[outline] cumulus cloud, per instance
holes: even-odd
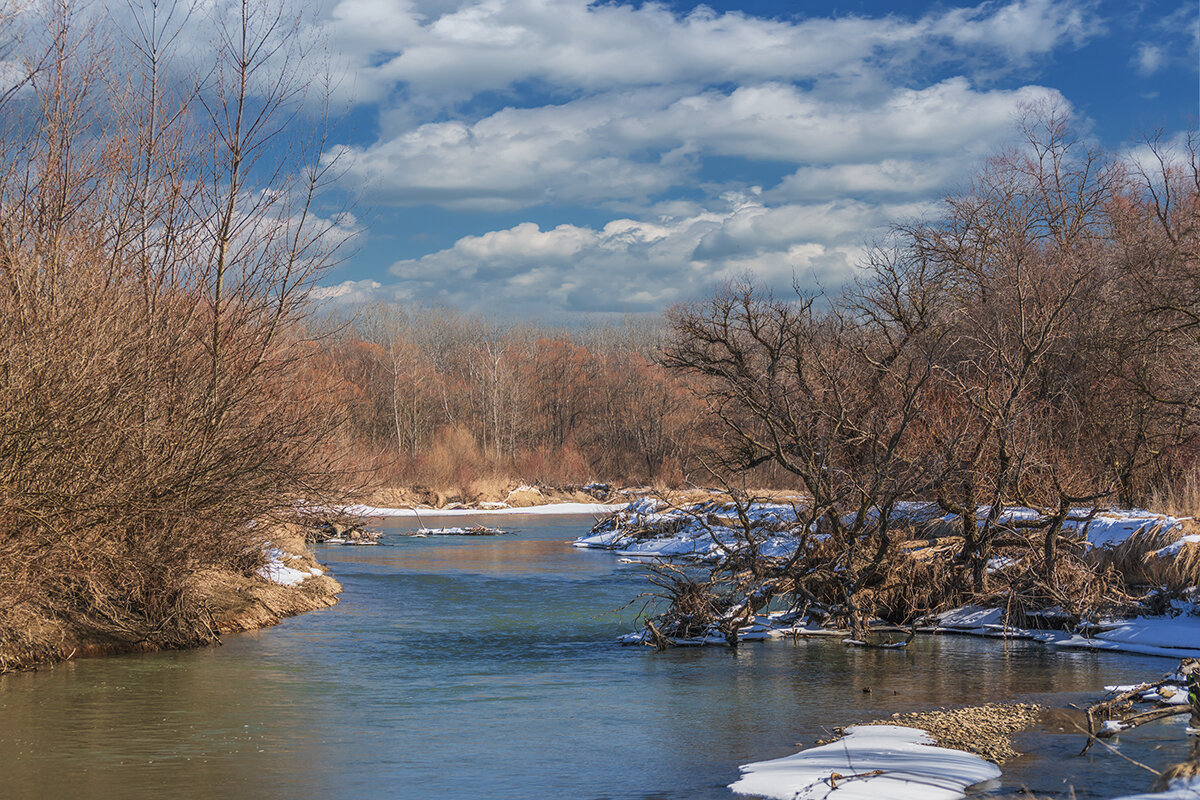
[[[1065,42],[1077,47],[1104,30],[1103,23],[1092,9],[1093,3],[1066,3],[1055,0],[1020,0],[1004,5],[986,4],[972,8],[947,10],[940,18],[929,18],[931,29],[949,38],[956,45],[962,47],[981,46],[1001,50],[1014,60],[1021,61],[1049,53]]]
[[[1147,77],[1158,71],[1164,64],[1166,59],[1164,51],[1161,47],[1142,42],[1137,48],[1133,60],[1134,67],[1140,76]]]
[[[344,148],[333,153],[350,163],[349,178],[370,201],[404,205],[433,203],[459,209],[504,210],[554,202],[572,204],[612,202],[638,203],[691,181],[706,155],[814,165],[802,168],[783,190],[797,190],[807,181],[809,196],[819,186],[830,192],[853,190],[853,184],[911,194],[945,185],[948,152],[958,160],[993,149],[1011,134],[1015,115],[1023,105],[1062,98],[1057,92],[1039,87],[981,91],[959,76],[923,89],[896,89],[870,104],[825,98],[796,86],[777,83],[679,95],[657,88],[586,98],[555,106],[527,109],[506,108],[475,123],[449,122],[430,123],[364,148]],[[923,176],[922,159],[938,163]]]
[[[1063,47],[1079,47],[1103,30],[1090,0],[992,0],[967,8],[941,7],[922,15],[763,18],[699,7],[682,15],[660,4],[569,0],[333,0],[325,11],[328,33],[340,50],[351,51],[360,99],[379,104],[378,131],[372,142],[343,145],[327,154],[349,164],[346,180],[370,204],[510,214],[521,209],[556,209],[556,218],[572,220],[571,208],[608,209],[608,224],[505,224],[458,238],[451,247],[394,263],[383,282],[351,282],[327,289],[329,303],[401,296],[421,302],[517,314],[644,311],[703,295],[720,282],[749,272],[763,284],[786,290],[794,280],[836,287],[852,272],[866,242],[893,220],[921,215],[991,152],[1009,141],[1022,106],[1065,100],[1054,90],[1009,79]]]
[[[613,94],[560,105],[526,109],[506,108],[474,123],[452,122],[427,123],[365,148],[343,148],[329,153],[350,165],[348,177],[372,201],[403,205],[432,203],[457,208],[500,210],[550,202],[585,203],[608,199],[637,200],[659,193],[680,182],[690,170],[688,154],[656,151],[622,133],[620,125],[660,111],[671,98],[651,89],[632,95]]]
[[[750,273],[763,285],[787,290],[795,279],[806,285],[837,285],[846,279],[860,260],[864,241],[894,219],[919,215],[929,210],[926,203],[870,204],[847,200],[803,205],[767,206],[754,194],[726,196],[724,208],[699,211],[688,216],[651,219],[617,218],[598,228],[568,224],[545,229],[531,222],[459,239],[452,247],[418,258],[399,261],[389,270],[398,284],[372,287],[376,295],[393,294],[400,286],[412,300],[487,311],[502,307],[510,313],[631,312],[651,310],[701,296],[723,281]],[[328,291],[349,294],[352,288],[331,287]]]
[[[973,8],[940,10],[918,18],[845,16],[791,21],[758,18],[735,11],[719,14],[702,5],[682,16],[659,4],[592,3],[587,0],[477,0],[455,3],[402,0],[341,0],[328,8],[326,28],[340,51],[356,53],[358,90],[364,99],[379,100],[400,84],[412,91],[463,97],[535,80],[556,87],[594,90],[684,82],[720,83],[783,79],[804,80],[833,75],[844,76],[873,67],[893,68],[916,59],[1026,63],[1064,44],[1079,45],[1101,29],[1088,3],[1074,0],[1017,0],[1005,4],[983,3]]]
[[[379,295],[384,286],[378,281],[368,279],[366,280],[347,280],[331,286],[315,287],[309,294],[310,298],[319,303],[334,301],[344,304],[360,304],[380,299]]]

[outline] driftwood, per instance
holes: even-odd
[[[1180,716],[1191,713],[1190,706],[1172,705],[1157,708],[1120,720],[1121,726],[1120,730],[1114,730],[1110,733],[1102,731],[1097,735],[1105,738],[1146,723],[1176,716]]]
[[[432,529],[424,528],[414,531],[399,534],[416,537],[437,536],[486,536],[515,535],[516,531],[510,531],[478,525],[469,527],[436,528]]]
[[[848,646],[881,649],[904,649],[915,637],[916,631],[914,627],[913,629],[908,630],[906,638],[898,640],[874,641],[870,639],[866,639],[848,638],[843,640],[843,643]]]
[[[1146,723],[1178,716],[1191,715],[1194,722],[1200,718],[1200,694],[1195,690],[1200,679],[1200,659],[1183,659],[1177,672],[1152,683],[1142,683],[1085,709],[1088,739],[1080,755],[1086,754],[1098,738],[1107,738]],[[1113,712],[1126,704],[1130,705],[1147,692],[1179,684],[1181,676],[1189,691],[1189,703],[1185,705],[1175,704],[1165,705],[1129,716],[1118,717],[1119,727],[1097,730],[1097,721],[1105,717],[1112,719]]]

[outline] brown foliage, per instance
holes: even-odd
[[[249,96],[243,76],[262,67],[263,52],[246,57],[258,37],[274,37],[281,18],[270,9],[241,6],[244,16],[218,26],[212,78],[191,97],[170,96],[162,89],[167,29],[147,25],[131,63],[112,63],[110,52],[86,47],[104,38],[95,30],[80,31],[73,8],[54,6],[45,51],[33,57],[28,92],[11,96],[0,146],[0,541],[0,643],[11,645],[30,631],[29,617],[55,617],[118,642],[178,646],[212,638],[217,633],[198,595],[194,576],[214,567],[249,575],[263,561],[261,523],[298,497],[317,497],[333,484],[333,424],[306,360],[313,350],[298,330],[308,288],[329,257],[328,229],[312,218],[310,205],[321,176],[305,171],[304,152],[292,151],[272,166],[264,155],[302,91],[287,70],[288,48],[272,51],[283,76],[262,95]],[[252,104],[259,123],[243,127],[233,124]],[[293,167],[302,179],[289,185]]]
[[[382,307],[368,311],[323,342],[322,364],[335,375],[340,394],[333,402],[349,409],[348,436],[358,450],[378,455],[376,478],[380,484],[405,484],[472,495],[472,482],[539,483],[558,486],[596,481],[680,486],[694,468],[706,428],[699,424],[700,408],[686,382],[654,362],[657,328],[638,323],[570,331],[495,324],[451,312]]]

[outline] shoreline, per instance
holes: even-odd
[[[271,626],[289,616],[337,604],[341,586],[329,576],[303,542],[303,528],[295,526],[291,537],[273,536],[268,562],[255,577],[222,575],[213,577],[214,600],[225,597],[229,605],[212,609],[220,634],[254,630]],[[884,734],[881,745],[886,748],[898,743],[912,750],[906,767],[924,780],[936,776],[920,762],[926,756],[935,764],[947,749],[970,754],[972,749],[958,747],[941,733],[917,726],[918,717],[938,715],[943,711],[951,715],[973,715],[990,707],[982,706],[905,714],[899,719],[882,719],[853,725],[857,739],[830,749],[845,752],[848,746],[854,751],[856,760],[873,758],[879,744],[861,729],[868,726],[898,726],[922,733],[928,741],[912,734]],[[1012,630],[998,631],[986,627],[988,622],[966,613],[960,619],[971,626],[966,629],[925,629],[929,633],[955,633],[991,638],[1011,638]],[[780,761],[779,767],[808,769],[815,759],[808,755],[819,748],[809,747],[792,756],[744,765],[745,779],[753,772],[762,774],[762,766]],[[502,512],[514,516],[523,514],[592,513],[561,509],[572,504],[548,504],[541,506],[507,509]],[[154,650],[160,648],[128,647],[121,649],[71,653],[74,658]],[[397,513],[376,516],[372,519],[408,518],[427,513],[424,509],[383,509]],[[449,509],[450,516],[484,515],[497,513],[492,509]],[[979,761],[968,758],[958,760],[971,775],[981,775]],[[813,635],[838,635],[835,631],[815,628],[807,632]],[[946,797],[963,797],[956,787],[948,786]],[[760,635],[745,637],[750,640],[782,637]],[[429,516],[443,516],[435,509],[428,512]],[[791,620],[793,627],[803,620]],[[990,704],[998,707],[1010,704]]]
[[[274,531],[268,547],[268,560],[255,575],[248,576],[229,570],[203,570],[195,575],[194,588],[205,604],[213,633],[212,638],[180,647],[166,647],[153,642],[121,640],[63,619],[43,617],[35,618],[28,640],[0,645],[0,673],[36,671],[70,660],[176,649],[195,649],[221,644],[220,636],[270,627],[291,616],[333,606],[339,602],[342,587],[316,559],[306,545],[303,532],[298,526],[280,525]]]
[[[1018,754],[1011,748],[1011,735],[1035,726],[1042,708],[1020,704],[997,705],[917,712],[845,727],[837,738],[783,757],[740,765],[740,778],[728,786],[734,793],[783,800],[826,797],[853,781],[855,786],[847,796],[872,796],[894,800],[953,800],[990,788],[990,782],[1004,777],[997,765]],[[1070,625],[1062,608],[1027,613],[1021,624],[1046,628],[1016,627],[999,607],[965,605],[940,613],[927,613],[908,629],[910,639],[899,641],[894,635],[905,630],[887,625],[872,630],[869,640],[888,633],[888,641],[860,642],[850,630],[827,627],[827,616],[803,610],[753,612],[729,630],[720,629],[719,620],[682,638],[663,636],[648,620],[645,628],[617,637],[622,644],[656,646],[730,646],[743,642],[790,638],[839,636],[846,645],[901,650],[917,633],[962,635],[996,639],[1023,639],[1053,649],[1082,649],[1181,659],[1200,656],[1200,605],[1192,588],[1190,601],[1173,601],[1168,614],[1106,618]],[[715,506],[667,509],[650,503],[634,505],[573,543],[578,548],[607,550],[623,562],[712,564],[737,551],[737,537]],[[1174,557],[1200,537],[1180,525],[1185,520],[1133,510],[1117,510],[1082,531],[1084,547],[1115,547],[1149,530],[1180,528],[1177,541],[1149,554],[1154,557]],[[796,537],[777,525],[757,546],[775,557],[787,557],[796,548]],[[747,513],[767,524],[784,520],[795,511],[780,505],[762,504]],[[1163,798],[1190,797],[1200,788],[1200,778],[1186,777],[1169,783]],[[1125,796],[1122,800],[1149,800],[1150,795]]]
[[[609,503],[549,502],[544,504],[516,507],[507,506],[491,508],[469,507],[442,508],[417,506],[404,508],[385,507],[357,504],[331,509],[318,509],[322,511],[332,511],[350,516],[372,519],[401,518],[418,518],[422,516],[454,517],[494,515],[575,515],[598,514],[607,515],[625,508],[628,502]]]
[[[1074,619],[1061,607],[1031,610],[1013,620],[1002,606],[975,604],[969,597],[947,610],[924,608],[902,629],[882,624],[879,633],[929,633],[1032,640],[1048,647],[1127,652],[1176,659],[1200,656],[1200,589],[1188,589],[1188,599],[1172,599],[1162,613],[1133,608],[1122,614],[1111,610],[1095,619]],[[671,507],[652,499],[633,503],[572,543],[575,547],[607,551],[624,562],[714,565],[745,546],[730,507],[717,499],[701,505]],[[665,634],[648,626],[619,637],[621,644],[661,646],[728,646],[733,635],[738,642],[813,636],[842,636],[848,645],[903,648],[904,641],[866,643],[853,639],[849,630],[830,624],[823,608],[806,604],[803,611],[756,609],[731,629],[722,628],[720,617],[679,634]],[[1134,509],[1117,509],[1096,518],[1080,530],[1081,547],[1094,552],[1111,551],[1133,539],[1162,530],[1174,530],[1176,541],[1149,552],[1145,559],[1167,562],[1200,543],[1191,520]],[[756,546],[761,557],[781,559],[792,556],[803,537],[788,527],[798,513],[788,504],[759,502],[745,512],[765,531]],[[939,522],[927,505],[913,504],[903,510],[928,524]],[[935,541],[919,534],[909,543],[912,553],[923,547],[936,554]],[[996,558],[995,572],[1019,564],[1015,558]],[[1028,510],[1014,507],[1009,513],[1015,518]],[[883,622],[867,620],[868,629]]]

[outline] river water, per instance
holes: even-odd
[[[609,553],[574,549],[566,543],[591,525],[590,517],[481,517],[477,521],[522,529],[516,537],[385,538],[382,547],[321,547],[317,553],[346,588],[340,605],[290,619],[273,629],[228,637],[220,648],[74,661],[35,673],[0,676],[0,798],[625,798],[640,800],[732,798],[724,787],[738,776],[737,764],[786,755],[843,724],[915,709],[1008,700],[1034,700],[1055,706],[1089,702],[1108,684],[1156,677],[1174,666],[1169,660],[1128,655],[1049,651],[1035,645],[950,637],[919,637],[907,651],[861,650],[822,640],[746,644],[736,652],[713,648],[656,652],[614,645],[614,636],[631,629],[638,606],[625,605],[647,586],[636,565],[621,564]],[[1045,729],[1018,738],[1018,749],[1037,753],[1008,764],[997,793],[1015,795],[1022,786],[1044,795],[1099,797],[1146,789],[1151,776],[1101,747],[1079,759],[1082,737]],[[1121,752],[1160,768],[1184,757],[1186,744],[1178,726],[1158,723],[1121,737]]]

